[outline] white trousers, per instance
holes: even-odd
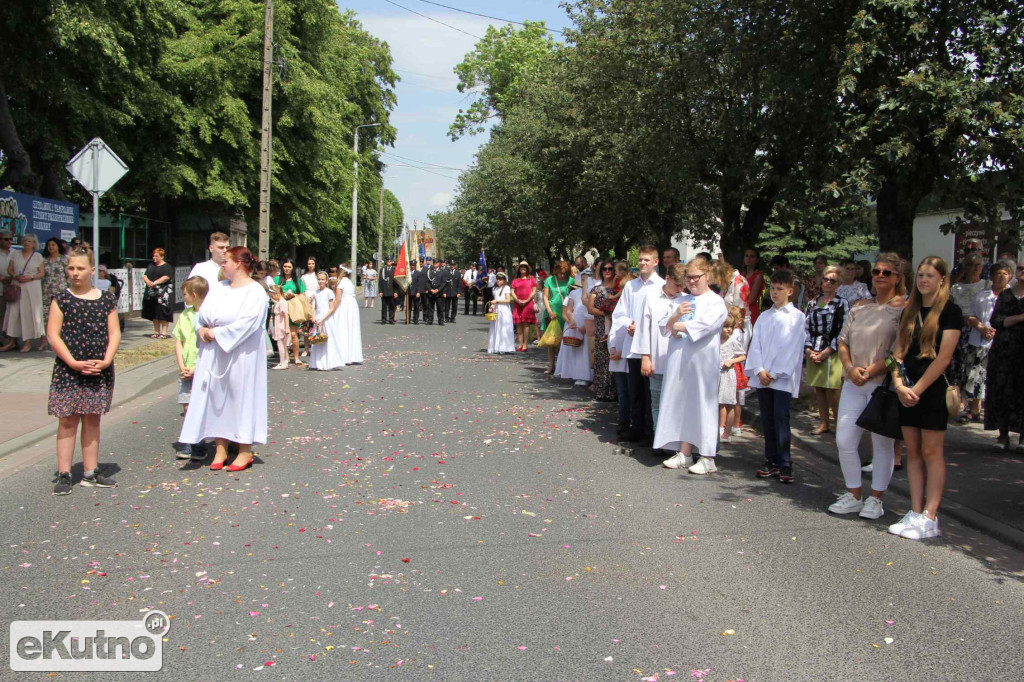
[[[862,487],[861,459],[859,453],[859,443],[865,430],[856,425],[856,421],[867,405],[878,384],[868,383],[859,387],[847,380],[843,384],[839,403],[836,436],[840,463],[846,487],[851,489]],[[892,477],[894,464],[894,440],[877,434],[871,433],[873,455],[872,490],[882,492],[886,490]]]

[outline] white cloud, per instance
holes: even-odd
[[[447,206],[452,199],[452,194],[448,192],[436,192],[431,199],[431,204],[436,207],[443,208]]]

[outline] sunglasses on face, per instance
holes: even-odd
[[[610,272],[614,272],[614,267],[608,266],[610,267],[604,267],[603,266],[602,271]]]
[[[873,276],[881,276],[888,277],[892,276],[896,274],[894,271],[886,269],[875,268],[871,271]]]

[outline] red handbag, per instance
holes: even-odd
[[[741,364],[735,364],[733,367],[736,373],[737,391],[749,389],[749,381]]]

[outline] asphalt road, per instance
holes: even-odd
[[[944,520],[944,539],[916,544],[884,533],[906,502],[892,499],[893,510],[878,522],[830,517],[822,511],[842,486],[835,466],[798,453],[794,487],[754,479],[761,445],[752,435],[721,453],[718,474],[704,479],[661,468],[651,453],[630,457],[615,454],[613,407],[588,401],[585,391],[543,377],[544,351],[489,358],[483,316],[442,327],[376,326],[376,310],[363,311],[366,364],[332,373],[270,372],[271,437],[252,470],[237,474],[182,468],[170,449],[181,423],[172,385],[105,419],[101,453],[120,483],[115,490],[76,489],[69,497],[51,497],[52,453],[0,482],[3,620],[138,619],[149,609],[162,609],[174,618],[164,647],[163,677],[177,679],[369,679],[520,680],[539,679],[874,680],[1019,679],[1024,662],[1024,555]],[[139,675],[92,674],[89,679],[137,679]],[[0,678],[26,680],[3,663]]]

